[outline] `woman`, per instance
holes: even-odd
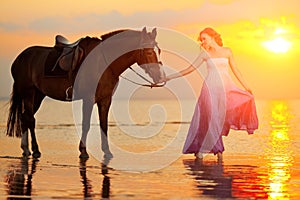
[[[220,35],[213,28],[206,28],[200,32],[199,39],[204,50],[200,54],[194,64],[179,72],[166,77],[166,81],[186,75],[193,71],[203,63],[206,63],[208,73],[203,84],[201,91],[189,129],[183,150],[184,154],[194,153],[196,157],[203,158],[203,153],[213,153],[218,155],[218,159],[222,159],[222,154],[224,150],[222,135],[227,136],[230,129],[240,130],[244,130],[251,134],[258,128],[258,122],[255,105],[254,98],[250,89],[241,75],[237,68],[230,48],[224,47]],[[231,78],[228,70],[231,69],[236,78],[245,90],[238,88]]]

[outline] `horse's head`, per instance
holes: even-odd
[[[153,80],[155,84],[159,82],[160,80],[165,78],[165,72],[163,71],[162,64],[159,60],[160,52],[160,50],[155,39],[157,34],[156,29],[155,27],[152,31],[152,32],[147,33],[146,28],[144,28],[141,33],[141,39],[138,60],[137,58],[137,63],[141,68],[145,70],[145,71]]]

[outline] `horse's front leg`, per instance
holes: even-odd
[[[99,118],[100,120],[101,141],[101,148],[104,153],[104,158],[109,159],[113,157],[113,156],[109,148],[107,133],[108,131],[108,114],[111,103],[111,97],[108,97],[103,99],[99,102],[97,102]]]
[[[85,100],[83,100],[82,111],[82,134],[79,146],[80,156],[78,157],[83,158],[89,158],[89,156],[86,150],[86,145],[87,135],[90,128],[90,123],[93,106],[94,105],[93,101]]]

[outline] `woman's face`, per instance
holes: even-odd
[[[201,45],[205,48],[209,48],[211,46],[212,38],[212,37],[205,33],[202,33],[200,36]]]

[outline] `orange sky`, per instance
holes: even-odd
[[[171,29],[185,34],[192,39],[196,40],[198,33],[207,26],[214,27],[222,36],[224,45],[231,47],[240,70],[258,99],[273,99],[300,98],[300,71],[299,67],[300,43],[300,2],[296,0],[279,0],[273,1],[261,0],[209,0],[205,1],[195,0],[189,1],[169,0],[163,1],[159,0],[143,1],[113,1],[91,0],[87,1],[73,0],[56,1],[10,0],[2,0],[0,8],[0,72],[1,76],[0,83],[0,97],[7,97],[11,91],[12,79],[10,73],[10,66],[16,56],[25,48],[32,45],[43,45],[52,46],[55,34],[62,34],[73,40],[86,35],[98,36],[106,32],[122,28],[159,27]],[[261,44],[279,37],[290,44],[290,48],[284,53],[274,53]],[[180,65],[175,67],[180,70]],[[194,75],[189,75],[192,80]]]

